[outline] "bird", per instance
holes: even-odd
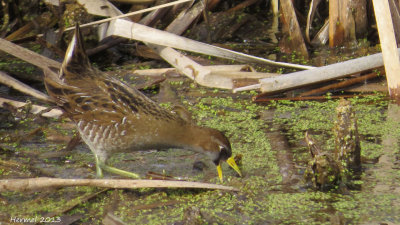
[[[232,155],[231,145],[228,139],[221,131],[207,127],[199,126],[179,115],[160,106],[155,102],[133,87],[107,74],[92,66],[85,51],[83,39],[79,24],[76,24],[73,36],[69,44],[60,69],[48,67],[44,69],[44,84],[49,95],[74,123],[82,139],[94,155],[96,163],[96,173],[99,178],[103,177],[103,171],[134,179],[141,178],[138,174],[107,165],[107,159],[115,153],[143,150],[179,148],[201,153],[206,155],[216,164],[219,180],[223,182],[221,164],[224,160],[241,176],[241,172]]]

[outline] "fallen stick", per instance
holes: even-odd
[[[34,65],[42,69],[44,69],[50,67],[60,68],[61,67],[61,63],[43,56],[39,54],[19,46],[3,39],[0,39],[0,50],[5,52],[18,58]]]
[[[216,66],[202,66],[211,71],[211,75],[221,76],[228,77],[232,79],[245,78],[250,78],[255,79],[271,77],[278,76],[282,74],[270,73],[256,72],[250,67],[246,65],[218,65]],[[159,76],[163,74],[170,73],[177,73],[178,71],[174,68],[161,68],[157,69],[153,69],[135,70],[133,71],[135,75],[146,76]]]
[[[215,189],[229,191],[239,191],[237,188],[231,187],[221,185],[197,182],[179,181],[157,180],[139,180],[117,179],[68,179],[54,178],[40,177],[38,178],[16,179],[12,179],[0,180],[0,192],[9,191],[20,191],[20,192],[36,190],[47,188],[56,188],[74,186],[91,186],[109,188],[190,188],[211,189]]]
[[[144,76],[160,76],[162,74],[170,73],[174,72],[175,73],[177,72],[175,68],[160,68],[158,69],[146,69],[140,70],[142,69],[133,70],[133,74],[135,75]]]
[[[236,88],[235,87],[232,91],[234,92],[232,93],[236,93],[240,91],[246,91],[258,89],[262,86],[259,84],[254,84],[250,85]]]
[[[2,98],[0,96],[0,107],[4,107],[4,103],[7,103],[17,108],[25,106],[28,103],[16,101],[8,99]],[[41,114],[41,116],[51,118],[58,118],[64,113],[59,109],[53,109],[49,111]],[[49,109],[46,107],[36,105],[32,105],[30,112],[30,113],[37,114],[43,111]]]
[[[47,95],[17,80],[5,73],[1,71],[0,72],[0,83],[1,83],[10,87],[14,88],[14,89],[26,94],[30,95],[37,98],[38,99],[48,102],[53,102],[51,98]]]
[[[354,84],[359,83],[368,79],[374,78],[378,76],[378,72],[372,72],[372,73],[349,79],[341,82],[328,85],[325,86],[320,88],[315,89],[305,92],[302,93],[298,96],[306,96],[318,93],[322,93],[327,91],[333,89],[343,88]],[[380,73],[384,72],[385,71],[381,71]]]
[[[285,67],[301,69],[311,69],[315,67],[302,65],[281,62],[277,62],[263,58],[234,51],[199,42],[170,33],[125,20],[118,19],[111,22],[108,30],[106,36],[110,36],[112,35],[122,37],[156,45],[166,46],[183,50],[208,55],[249,63],[258,63],[281,67]]]
[[[283,97],[282,98],[278,97],[264,97],[263,95],[265,93],[253,97],[253,101],[257,103],[273,101],[289,100],[290,101],[298,101],[317,100],[325,100],[336,99],[345,98],[362,97],[373,96],[377,94],[367,94],[343,95],[337,95],[331,96],[333,95],[326,96],[328,95],[320,96],[311,96]]]
[[[212,66],[202,66],[208,69],[213,73],[218,72],[237,72],[245,70],[249,70],[253,73],[253,68],[247,65],[216,65]],[[144,70],[138,69],[133,71],[134,75],[149,76],[159,76],[166,73],[177,72],[175,68],[158,68],[156,69],[142,69]]]
[[[255,79],[267,78],[279,76],[282,74],[272,73],[257,72],[253,72],[229,71],[223,71],[219,72],[219,71],[217,72],[211,72],[211,75],[214,76],[219,76],[228,77],[232,79],[238,79],[242,78]]]
[[[225,88],[230,89],[234,86],[230,79],[223,79],[222,82],[214,82],[214,80],[206,80],[205,78],[210,76],[211,71],[175,50],[170,47],[165,47],[160,45],[154,44],[149,44],[148,46],[159,55],[166,61],[171,65],[175,67],[179,72],[185,75],[189,78],[196,81],[200,85],[211,87],[210,86],[221,88]]]
[[[261,79],[260,82],[260,88],[262,92],[269,93],[278,92],[320,82],[327,81],[348,76],[355,73],[364,71],[380,67],[384,66],[383,65],[382,53],[378,53],[373,55],[367,56],[338,63],[316,68],[311,70],[301,71],[282,75],[277,77]]]

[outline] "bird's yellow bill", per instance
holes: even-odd
[[[238,176],[242,176],[241,172],[235,161],[233,156],[229,158],[228,157],[227,163],[240,175]]]
[[[227,162],[229,165],[230,166],[241,176],[242,176],[241,172],[235,161],[233,157],[229,157],[231,158],[228,158]],[[217,170],[220,181],[223,182],[223,178],[222,173],[221,165],[220,163],[217,167]]]
[[[221,165],[220,163],[217,167],[217,170],[219,178],[222,184],[223,181],[223,179]]]

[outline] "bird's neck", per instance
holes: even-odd
[[[210,135],[207,129],[207,128],[202,127],[192,124],[185,124],[184,126],[180,126],[175,129],[171,130],[168,136],[170,136],[169,141],[172,147],[182,148],[185,149],[192,150],[192,151],[204,153],[204,143],[208,140],[210,140]]]

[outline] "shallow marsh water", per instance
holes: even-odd
[[[333,150],[332,128],[335,117],[336,100],[321,102],[310,101],[298,102],[283,101],[262,105],[251,103],[250,97],[256,93],[231,94],[227,92],[190,86],[186,79],[184,82],[172,82],[170,88],[182,96],[178,101],[192,112],[195,122],[224,131],[230,139],[234,155],[242,154],[241,167],[244,177],[240,178],[225,164],[223,168],[225,179],[224,184],[239,188],[239,192],[169,189],[106,190],[86,187],[74,187],[28,193],[6,192],[0,194],[0,221],[5,224],[9,223],[11,218],[51,217],[58,216],[65,222],[70,221],[79,224],[100,224],[105,216],[113,214],[129,224],[329,224],[377,224],[381,223],[400,224],[400,156],[398,144],[400,129],[398,106],[390,104],[381,96],[351,99],[356,109],[362,149],[363,169],[359,190],[350,190],[346,193],[315,191],[305,183],[302,175],[310,155],[303,139],[305,131],[309,130],[324,149]],[[83,143],[67,153],[62,150],[66,143],[65,137],[72,137],[74,132],[72,123],[67,120],[49,120],[39,123],[34,119],[23,119],[13,127],[3,124],[0,160],[0,175],[1,179],[46,176],[66,178],[95,178],[94,159],[88,148]],[[165,151],[152,151],[115,154],[110,160],[110,164],[145,175],[148,170],[190,180],[219,183],[214,165],[204,156],[186,151],[173,149]],[[43,127],[42,131],[18,142],[12,140],[13,135],[27,134],[37,127]],[[203,171],[192,167],[197,160],[205,164]],[[172,104],[162,104],[167,107]],[[61,142],[50,141],[55,139]]]

